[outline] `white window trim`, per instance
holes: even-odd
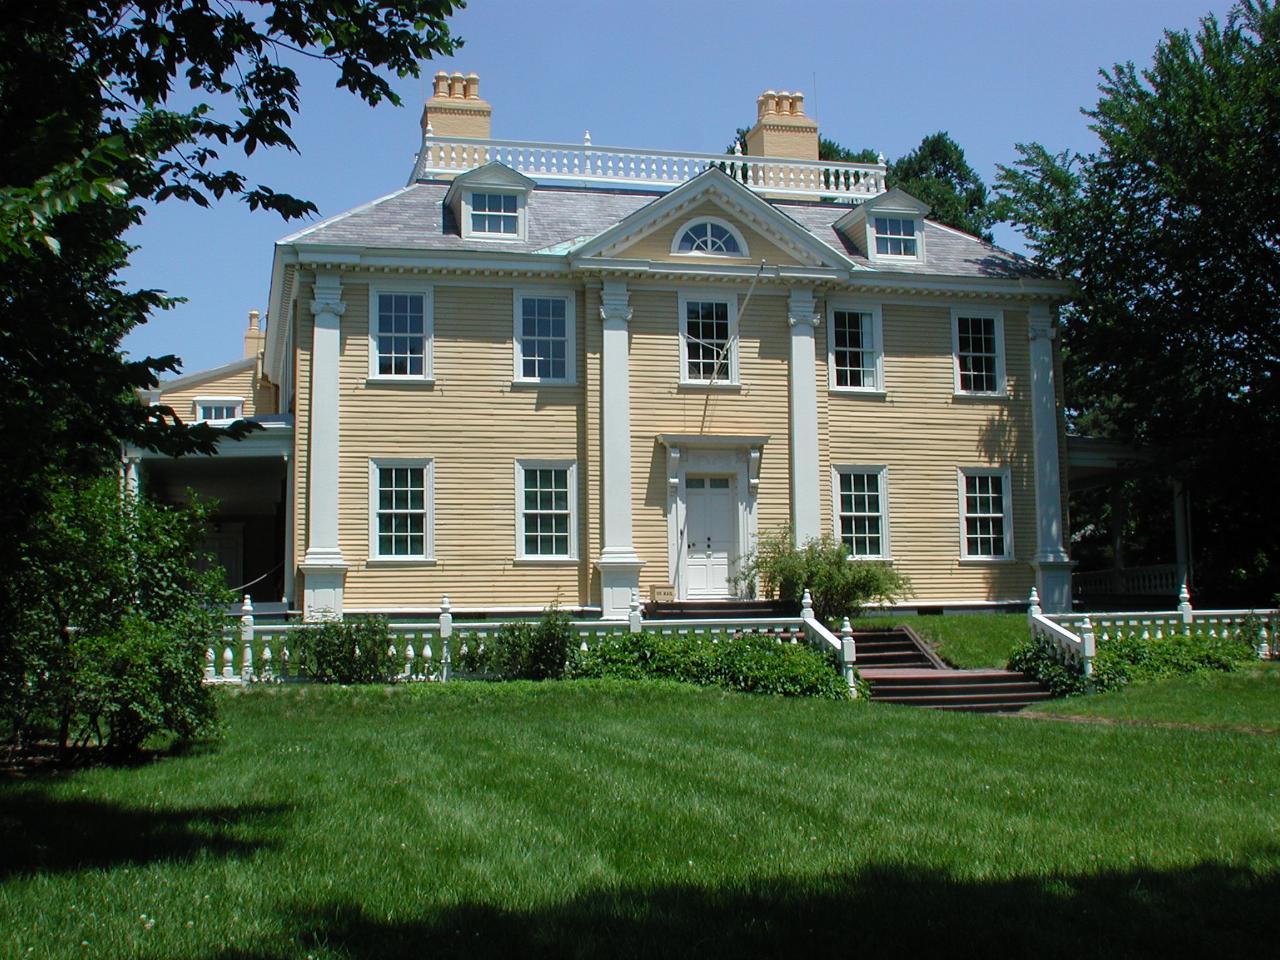
[[[527,194],[523,191],[506,188],[478,186],[462,191],[461,204],[461,236],[465,239],[499,243],[508,243],[525,240],[527,236]],[[473,195],[478,194],[516,196],[517,234],[500,234],[475,231],[472,227]]]
[[[744,236],[738,228],[730,222],[714,216],[700,216],[688,220],[678,228],[673,237],[670,252],[674,255],[684,257],[700,257],[746,259],[750,257],[749,248]],[[724,228],[738,244],[740,253],[715,253],[703,251],[683,251],[678,248],[685,233],[691,228],[699,224],[708,222]]]
[[[575,460],[516,459],[514,463],[515,521],[515,559],[522,563],[538,563],[555,564],[576,563],[579,558],[578,533],[578,498]],[[569,552],[566,556],[527,555],[524,549],[525,531],[523,502],[525,492],[524,477],[525,471],[531,469],[566,469],[569,501]]]
[[[402,458],[389,457],[385,458],[369,458],[368,508],[369,547],[368,563],[378,565],[435,563],[434,458]],[[378,543],[378,476],[380,468],[419,467],[424,468],[424,545],[425,553],[421,555],[380,555]]]
[[[923,263],[925,259],[925,246],[924,217],[920,214],[908,211],[880,210],[867,211],[866,222],[866,246],[868,259],[875,262],[892,263]],[[890,219],[913,220],[916,251],[915,255],[883,254],[877,252],[876,243],[875,218],[878,216]]]
[[[957,471],[960,548],[959,554],[961,561],[968,563],[1006,563],[1014,560],[1014,533],[1013,528],[1011,470],[1003,468],[960,467]],[[970,555],[967,548],[966,501],[965,479],[970,476],[996,476],[1001,478],[1003,491],[1004,551],[1003,556],[995,557],[979,555]]]
[[[828,301],[826,317],[827,323],[827,351],[828,387],[831,392],[840,393],[885,395],[882,305],[878,303],[838,300]],[[868,387],[838,386],[836,380],[834,322],[834,316],[837,311],[871,313],[871,330],[875,385]]]
[[[370,283],[368,313],[368,380],[372,382],[434,384],[434,292],[433,285],[391,282]],[[423,373],[419,375],[380,374],[378,368],[378,335],[379,297],[384,294],[398,294],[421,295],[424,299],[424,350]]]
[[[847,554],[847,560],[881,560],[888,561],[892,559],[890,530],[889,478],[887,465],[853,464],[833,464],[831,476],[834,540],[842,544],[840,498],[840,476],[844,473],[873,473],[878,475],[880,494],[881,553],[877,555],[863,555]]]
[[[736,292],[727,294],[722,290],[707,290],[685,289],[678,292],[678,323],[680,350],[679,384],[683,386],[708,387],[736,387],[740,385],[739,376],[738,300]],[[695,380],[687,378],[688,364],[687,317],[687,304],[691,301],[711,301],[727,303],[729,324],[728,343],[730,348],[728,358],[729,376],[727,380]]]
[[[197,423],[206,423],[214,425],[229,424],[244,417],[244,398],[228,396],[197,396],[193,403],[193,421]],[[201,417],[201,408],[205,405],[234,406],[235,414],[230,418],[226,418],[207,420]]]
[[[576,292],[567,288],[520,288],[513,290],[513,383],[573,386],[577,384],[576,349]],[[562,378],[547,378],[527,377],[523,376],[523,365],[522,302],[524,298],[563,299],[566,303],[566,376]]]
[[[1002,308],[977,307],[952,307],[951,312],[953,375],[954,381],[954,391],[957,396],[997,397],[1006,397],[1008,391],[1005,359],[1006,353]],[[997,387],[996,391],[967,391],[961,389],[961,377],[958,322],[962,316],[969,318],[989,318],[994,320],[994,331],[996,346],[996,367]]]

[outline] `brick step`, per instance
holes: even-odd
[[[977,683],[971,684],[887,684],[871,683],[872,688],[879,693],[879,699],[982,694],[987,695],[1013,696],[1017,695],[1050,696],[1039,685],[1032,681],[1014,683],[988,684]]]
[[[923,669],[931,668],[932,664],[917,651],[864,652],[858,649],[856,663],[861,668],[900,666],[917,666]]]
[[[873,698],[885,702],[924,706],[938,706],[950,704],[973,704],[982,703],[1001,704],[1015,702],[1041,701],[1050,699],[1049,695],[1041,691],[996,691],[988,690],[959,693],[946,693],[938,692],[906,696],[898,694],[876,697],[873,690]]]
[[[1035,683],[1027,675],[1010,671],[978,671],[918,668],[890,668],[876,669],[869,666],[864,673],[865,678],[874,685],[892,686],[906,684],[949,685]]]
[[[929,709],[956,710],[975,712],[1012,712],[1049,699],[1052,695],[1029,677],[1018,672],[995,670],[980,670],[922,669],[918,667],[898,668],[891,666],[878,667],[868,664],[863,675],[871,687],[872,699],[881,702]]]

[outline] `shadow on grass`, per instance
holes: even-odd
[[[370,960],[375,958],[557,956],[622,958],[664,956],[748,957],[810,955],[829,950],[831,956],[973,954],[997,951],[1014,956],[1268,955],[1280,933],[1280,915],[1273,908],[1280,890],[1280,877],[1212,863],[1177,871],[1148,870],[992,881],[957,881],[942,873],[884,864],[854,874],[760,880],[722,889],[676,886],[593,891],[566,903],[527,910],[509,910],[489,905],[464,905],[405,922],[387,922],[354,904],[337,904],[315,911],[301,910],[285,922],[295,933],[293,943],[211,955],[219,960],[268,960],[305,955]],[[1262,854],[1274,864],[1278,850]]]
[[[37,872],[50,873],[190,859],[198,855],[224,857],[245,856],[274,845],[267,840],[289,808],[282,805],[243,805],[172,810],[154,810],[88,800],[63,800],[38,790],[22,790],[0,797],[0,883],[15,875]]]

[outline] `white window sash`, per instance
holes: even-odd
[[[739,385],[738,354],[738,332],[737,299],[736,294],[726,298],[723,292],[707,293],[696,291],[683,291],[678,295],[680,358],[680,374],[678,382],[682,385],[701,386],[723,385],[734,386]],[[699,379],[689,377],[690,352],[689,347],[692,338],[688,331],[687,304],[704,302],[727,304],[728,331],[726,340],[718,350],[713,374],[723,368],[726,372],[726,377],[715,376],[711,379]],[[707,341],[698,341],[703,344],[714,345]]]
[[[870,514],[845,514],[841,509],[841,479],[843,475],[858,474],[870,474],[876,476],[879,494],[879,520],[881,551],[876,555],[848,553],[847,559],[878,560],[890,560],[892,556],[890,534],[889,477],[888,465],[838,464],[832,467],[832,499],[834,540],[843,544],[842,521],[844,516],[870,516]]]
[[[1005,340],[1002,310],[982,307],[952,308],[951,314],[954,391],[956,395],[965,396],[1000,397],[1007,396],[1007,384],[1005,358]],[[960,321],[962,317],[968,319],[988,319],[993,321],[993,329],[995,352],[995,369],[996,389],[990,391],[968,390],[963,388],[960,335]]]
[[[576,385],[576,296],[574,291],[558,288],[529,288],[514,290],[513,295],[513,381],[520,383],[536,383],[568,386]],[[565,302],[565,376],[561,378],[528,376],[524,375],[524,362],[523,304],[526,299],[559,299]]]
[[[1013,527],[1011,471],[1006,468],[958,468],[958,482],[960,537],[960,557],[964,560],[983,562],[1000,562],[1014,559],[1014,536]],[[969,514],[967,504],[967,478],[984,477],[997,477],[1001,483],[1001,513],[1003,540],[1002,553],[998,555],[974,554],[969,553],[968,532],[968,519],[993,517],[997,514]]]
[[[576,562],[578,558],[578,499],[576,473],[576,460],[548,460],[518,459],[514,463],[516,559],[521,561],[538,562]],[[525,549],[526,532],[525,485],[526,472],[537,470],[566,470],[568,513],[568,552],[564,554],[528,554]]]
[[[434,475],[434,458],[374,458],[369,460],[369,557],[371,561],[386,562],[402,562],[431,561],[435,560]],[[383,554],[380,549],[379,530],[379,515],[384,512],[380,508],[380,471],[397,468],[423,469],[423,552],[419,554]],[[400,513],[407,511],[389,511]]]
[[[368,378],[372,380],[431,383],[434,379],[434,290],[430,285],[374,284],[369,288]],[[422,298],[423,314],[423,370],[421,374],[380,373],[380,351],[379,347],[381,306],[381,297],[397,295],[417,296]],[[402,336],[398,334],[386,334],[390,336]]]
[[[865,302],[834,300],[827,304],[827,344],[828,388],[834,392],[867,393],[879,394],[884,392],[883,314],[881,304]],[[838,312],[870,314],[869,330],[870,346],[863,348],[863,353],[871,353],[871,366],[873,382],[859,387],[838,384],[836,349],[836,316]]]

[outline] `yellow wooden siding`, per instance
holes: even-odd
[[[171,407],[180,418],[188,422],[194,421],[199,413],[195,408],[196,398],[239,398],[244,401],[243,415],[247,417],[260,413],[274,412],[271,387],[265,382],[259,385],[254,366],[250,368],[207,380],[195,385],[167,391],[161,388],[160,402]]]
[[[708,266],[743,265],[743,257],[717,257],[701,255],[694,256],[673,254],[671,250],[676,232],[693,220],[702,217],[713,217],[727,221],[740,231],[748,246],[748,262],[757,265],[762,258],[773,264],[795,265],[799,262],[794,254],[784,250],[755,230],[745,225],[736,217],[714,202],[708,201],[676,216],[673,220],[612,255],[620,258],[688,263],[692,260]]]
[[[830,494],[833,465],[887,465],[891,551],[896,568],[910,577],[918,600],[1009,600],[1025,598],[1034,579],[1029,563],[1035,552],[1035,508],[1026,312],[1004,310],[1005,358],[1009,398],[991,399],[956,397],[954,392],[951,317],[949,308],[887,303],[883,307],[885,397],[827,393],[827,448],[821,472],[824,488],[824,529],[836,532]],[[1008,467],[1011,473],[1015,560],[992,562],[961,561],[958,468],[962,467]],[[818,337],[824,353],[821,369],[825,384],[825,324]]]
[[[340,402],[340,546],[348,564],[344,603],[351,608],[417,608],[437,605],[446,593],[455,606],[581,604],[587,591],[585,491],[596,480],[584,450],[582,386],[513,386],[513,295],[512,288],[434,285],[434,385],[369,383],[369,286],[363,279],[345,281]],[[369,563],[369,461],[378,458],[431,458],[434,463],[435,565]],[[579,562],[516,561],[516,459],[564,460],[577,462]],[[576,342],[583,344],[584,297],[575,298]],[[576,376],[580,385],[585,372],[582,349],[578,351]]]
[[[641,571],[641,591],[647,596],[650,586],[671,583],[668,556],[666,450],[655,440],[659,434],[762,435],[770,437],[762,455],[757,506],[758,529],[763,532],[786,523],[789,517],[788,351],[787,299],[757,290],[744,314],[739,317],[739,389],[678,387],[680,362],[678,293],[637,288],[631,293],[631,404],[633,491],[633,533],[636,550],[645,563]]]

